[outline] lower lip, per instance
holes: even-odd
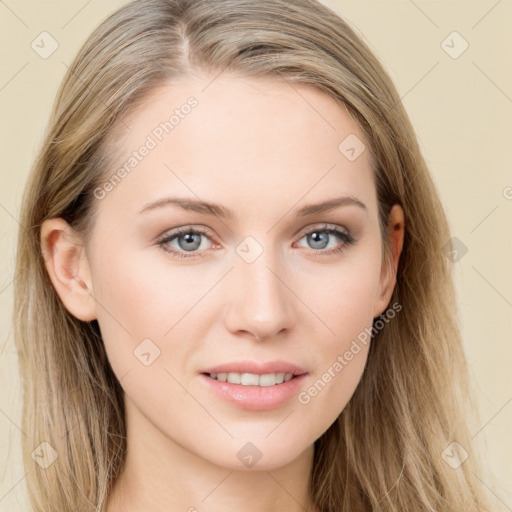
[[[299,392],[301,386],[308,373],[304,373],[280,384],[276,384],[272,386],[256,386],[252,385],[248,386],[226,382],[222,382],[212,378],[205,374],[200,374],[200,378],[209,388],[219,396],[237,407],[248,410],[259,411],[274,409],[284,404]]]

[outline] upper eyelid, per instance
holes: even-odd
[[[197,232],[208,236],[212,238],[216,238],[212,233],[210,229],[203,226],[197,227],[193,225],[186,225],[168,230],[158,237],[159,240],[171,237],[176,237],[190,232],[194,233]],[[315,230],[321,231],[326,230],[334,230],[344,232],[350,235],[350,230],[344,227],[329,223],[319,223],[321,224],[305,227],[295,232],[293,236],[295,237],[300,235],[304,236]]]
[[[184,225],[167,231],[158,237],[156,242],[161,244],[162,242],[169,243],[177,239],[178,237],[188,233],[196,233],[207,236],[213,244],[218,246],[219,242],[216,241],[216,237],[210,234],[211,230],[203,226],[197,227],[193,225]],[[293,238],[299,237],[299,240],[311,233],[315,231],[337,231],[349,237],[353,238],[351,231],[347,228],[324,222],[319,225],[314,225],[305,227],[294,233]]]
[[[331,230],[335,231],[339,231],[343,233],[350,234],[350,232],[347,228],[328,223],[323,223],[321,226],[319,225],[304,228],[298,231],[294,236],[298,236],[300,235],[304,236],[309,233],[316,230],[321,231],[327,231]]]
[[[175,228],[165,231],[162,235],[158,236],[156,241],[159,242],[163,241],[167,239],[174,239],[178,237],[189,233],[205,235],[211,239],[215,239],[215,236],[212,236],[210,230],[203,227],[185,226]]]

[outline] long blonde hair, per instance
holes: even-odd
[[[313,470],[310,479],[310,500],[320,512],[404,511],[477,512],[491,511],[479,477],[480,463],[468,431],[468,414],[477,414],[460,335],[450,260],[447,256],[450,234],[445,214],[409,120],[392,81],[368,47],[334,11],[314,0],[137,0],[118,9],[92,33],[69,68],[58,92],[45,138],[27,182],[22,205],[16,268],[14,322],[23,388],[23,448],[29,494],[34,511],[102,511],[125,460],[126,442],[122,388],[106,357],[97,321],[83,322],[72,316],[62,305],[46,271],[40,243],[40,226],[46,218],[62,217],[86,239],[94,223],[94,189],[102,182],[111,160],[106,137],[128,112],[142,104],[147,93],[173,78],[185,78],[195,71],[217,74],[223,72],[245,77],[273,77],[293,83],[312,85],[334,98],[360,124],[373,156],[383,243],[390,207],[397,202],[405,211],[405,239],[391,303],[399,303],[403,310],[373,336],[365,372],[351,400],[330,428],[316,441]],[[30,453],[42,442],[46,441],[59,456],[47,469],[36,465]],[[445,462],[444,451],[458,449],[454,442],[470,455],[457,468]]]

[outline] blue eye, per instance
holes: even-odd
[[[347,245],[354,244],[355,240],[351,234],[326,225],[324,227],[311,229],[304,233],[301,239],[305,239],[315,251],[323,255],[328,255],[341,252]],[[324,250],[329,243],[329,239],[333,237],[333,236],[342,241],[342,245],[338,244],[326,251]]]
[[[162,248],[162,249],[179,257],[189,257],[200,256],[200,254],[186,254],[186,252],[192,252],[197,251],[201,245],[201,237],[206,237],[209,235],[204,231],[187,227],[176,230],[157,242]],[[178,243],[178,250],[175,248],[171,249],[169,245],[175,239]]]
[[[157,243],[164,250],[179,258],[198,257],[202,257],[205,250],[200,250],[203,238],[210,239],[209,235],[206,231],[189,227],[177,229],[161,238]],[[306,239],[312,250],[320,256],[324,256],[339,253],[348,245],[354,244],[355,240],[350,233],[325,225],[326,226],[313,228],[307,231],[302,233],[300,240]],[[326,249],[330,240],[334,237],[338,239],[338,243],[333,247]],[[177,245],[169,245],[175,241]]]

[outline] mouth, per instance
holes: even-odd
[[[222,372],[215,373],[209,372],[203,372],[199,374],[200,380],[205,386],[206,390],[235,407],[251,411],[269,411],[286,405],[295,396],[299,393],[309,375],[307,372],[298,374],[280,372],[272,373]]]
[[[227,382],[233,384],[238,384],[242,386],[247,386],[270,387],[278,385],[298,377],[300,376],[292,373],[288,373],[280,372],[263,374],[251,373],[226,372],[214,373],[204,372],[203,375],[220,382]]]

